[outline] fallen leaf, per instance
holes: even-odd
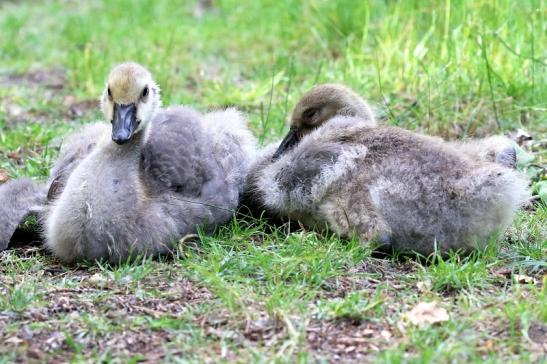
[[[0,183],[3,183],[8,181],[9,180],[9,176],[7,171],[4,169],[0,169]]]
[[[7,157],[12,160],[18,161],[22,159],[22,156],[20,152],[17,151],[7,152]]]
[[[25,341],[15,336],[10,338],[6,340],[5,339],[5,343],[10,344],[18,345],[24,342]]]
[[[513,276],[516,282],[520,283],[521,284],[534,284],[536,283],[534,278],[526,275],[517,274]]]
[[[385,330],[383,330],[380,332],[380,336],[387,341],[391,339],[392,335],[389,331]]]
[[[491,340],[487,340],[484,344],[484,349],[489,352],[492,352],[495,348],[494,342]]]
[[[405,314],[405,318],[414,325],[420,326],[424,326],[430,324],[447,321],[449,320],[449,316],[446,310],[441,307],[437,307],[437,302],[419,302],[412,310]]]

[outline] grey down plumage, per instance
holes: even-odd
[[[296,106],[292,116],[291,131],[275,153],[276,145],[268,146],[252,166],[248,178],[248,192],[254,201],[268,211],[283,217],[298,220],[310,227],[329,230],[346,237],[356,236],[365,243],[376,242],[384,248],[410,250],[427,255],[435,251],[466,250],[483,247],[491,236],[503,231],[511,221],[515,210],[529,197],[528,182],[525,176],[513,169],[514,150],[503,143],[491,143],[487,140],[462,143],[447,143],[440,139],[377,124],[370,113],[359,113],[351,104],[356,101],[343,96],[351,91],[340,85],[321,85],[306,94]],[[349,99],[350,104],[342,106]]]
[[[49,177],[47,182],[48,190],[47,197],[48,201],[54,200],[62,191],[70,175],[80,162],[86,158],[93,150],[101,139],[101,137],[109,132],[108,126],[103,123],[93,123],[83,127],[63,140],[58,156],[53,166],[50,171]]]
[[[156,255],[169,251],[177,240],[188,234],[195,233],[200,226],[207,232],[229,220],[238,204],[248,167],[254,152],[254,139],[246,127],[243,116],[235,109],[214,112],[203,115],[188,107],[177,106],[164,109],[160,108],[159,91],[148,71],[141,66],[133,63],[118,65],[110,74],[102,102],[103,111],[108,120],[113,120],[112,139],[110,133],[101,136],[89,155],[82,160],[69,175],[60,194],[51,202],[45,223],[46,246],[63,261],[103,259],[116,262],[134,254]],[[134,102],[136,115],[133,122],[137,127],[121,145],[115,142],[116,107],[122,108]]]
[[[22,179],[13,180],[0,185],[0,251],[5,250],[8,246],[11,239],[17,228],[24,220],[29,215],[35,213],[45,204],[46,196],[46,186],[42,184],[33,181],[27,178],[20,178]]]
[[[44,220],[44,213],[48,211],[46,206],[48,200],[53,200],[62,190],[70,174],[78,164],[93,150],[100,136],[109,129],[105,124],[93,124],[86,126],[63,141],[58,157],[51,170],[49,179],[45,182],[39,182],[24,178],[10,181],[0,186],[0,251],[5,250],[18,227],[30,215],[34,215],[40,220]]]

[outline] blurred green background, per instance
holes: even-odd
[[[5,2],[0,5],[0,71],[5,72],[23,72],[38,68],[61,67],[67,74],[68,87],[62,90],[83,98],[98,98],[108,70],[119,61],[134,60],[150,68],[162,88],[164,104],[187,103],[201,108],[236,105],[249,112],[255,132],[260,137],[271,139],[282,133],[288,113],[299,96],[314,84],[324,82],[344,82],[370,99],[393,124],[449,137],[489,134],[521,127],[537,129],[546,124],[546,52],[547,36],[545,3],[541,0],[409,1],[312,0],[308,1],[284,0],[241,1],[225,0],[175,1],[47,1]]]

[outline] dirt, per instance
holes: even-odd
[[[342,362],[346,363],[357,362],[363,362],[367,357],[376,353],[392,344],[391,340],[392,334],[382,324],[367,322],[355,322],[344,320],[336,320],[334,321],[317,321],[310,323],[307,329],[306,340],[318,359],[322,359],[327,358],[329,362],[334,363]]]
[[[0,341],[6,343],[0,352],[15,351],[20,362],[36,360],[47,362],[68,361],[76,349],[86,357],[94,352],[107,350],[119,357],[142,356],[143,361],[156,362],[162,360],[166,352],[174,356],[182,353],[166,345],[177,339],[177,333],[162,327],[151,329],[150,323],[134,326],[130,323],[137,317],[161,320],[176,320],[184,315],[194,313],[196,307],[206,302],[214,302],[216,298],[208,289],[195,282],[176,273],[169,280],[165,280],[165,272],[156,270],[137,282],[128,279],[114,280],[94,269],[66,267],[48,258],[44,267],[37,267],[39,274],[45,274],[51,286],[39,292],[41,305],[33,304],[20,313],[4,311],[0,316]],[[391,345],[394,337],[401,334],[394,333],[387,322],[354,321],[343,319],[325,320],[312,317],[309,322],[302,322],[300,317],[277,317],[269,315],[266,308],[252,303],[240,314],[220,307],[190,320],[194,327],[200,328],[203,335],[211,339],[211,350],[227,359],[238,359],[238,353],[227,350],[219,342],[229,341],[237,348],[262,346],[278,347],[290,340],[294,325],[305,325],[305,344],[314,357],[331,362],[360,362]],[[326,282],[321,295],[323,299],[342,297],[356,290],[367,291],[373,294],[379,284],[395,284],[396,278],[415,268],[406,263],[394,265],[383,259],[368,259],[339,277]],[[114,327],[105,337],[93,333],[80,317],[98,317],[97,326],[103,322]],[[17,255],[23,260],[47,253],[39,248],[23,248],[17,250]],[[130,285],[138,285],[158,292],[153,296],[139,296]],[[16,282],[23,278],[3,276],[0,280],[0,287]],[[8,325],[17,324],[18,329],[8,336]],[[393,314],[391,304],[386,304],[386,314]],[[77,282],[76,286],[62,283],[68,281]]]
[[[166,281],[162,272],[155,272],[138,282],[119,282],[108,279],[99,280],[93,270],[71,269],[57,265],[52,260],[52,265],[40,270],[40,274],[49,275],[48,279],[53,286],[39,292],[41,304],[28,307],[20,313],[8,311],[0,311],[0,340],[3,344],[0,353],[16,352],[18,362],[26,362],[36,360],[47,362],[68,362],[76,349],[87,356],[93,352],[114,352],[116,356],[129,357],[139,354],[144,361],[155,362],[163,358],[166,352],[172,355],[177,355],[177,349],[165,351],[164,345],[175,338],[174,334],[165,328],[152,329],[148,323],[133,324],[133,320],[138,317],[144,317],[156,319],[169,317],[176,319],[187,312],[190,308],[212,299],[212,294],[205,288],[186,278],[179,276],[173,276],[171,281]],[[114,326],[105,337],[94,333],[81,317],[96,317],[104,319],[105,324]],[[132,283],[139,284],[154,289],[158,292],[156,297],[141,297],[126,287]],[[43,251],[37,248],[19,250],[21,259]],[[10,286],[14,280],[19,281],[18,277],[5,277],[0,279],[0,286]],[[63,288],[65,279],[79,281],[77,288]],[[19,327],[14,333],[8,334],[8,327],[15,324]],[[101,326],[102,319],[95,322]]]
[[[98,99],[92,99],[78,100],[74,95],[69,95],[65,97],[63,102],[63,106],[68,109],[66,116],[73,118],[80,118],[98,111],[100,104]]]
[[[365,291],[374,292],[380,283],[395,286],[396,289],[400,288],[401,282],[400,277],[408,274],[414,271],[415,267],[409,262],[400,263],[395,265],[389,260],[378,258],[370,258],[355,266],[348,270],[346,274],[329,279],[324,282],[322,288],[324,289],[322,296],[326,298],[343,298],[348,294],[357,291]]]
[[[66,75],[66,71],[61,68],[51,68],[47,69],[38,69],[24,73],[14,73],[6,75],[0,79],[0,84],[30,87],[43,87],[48,89],[59,90],[65,88],[67,79]]]

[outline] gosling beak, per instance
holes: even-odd
[[[120,145],[124,144],[130,140],[138,125],[138,122],[136,118],[136,107],[134,103],[126,105],[114,104],[114,118],[112,122],[112,140],[116,143]]]
[[[282,141],[280,145],[277,150],[272,157],[272,161],[273,161],[277,160],[280,156],[289,150],[300,141],[300,137],[298,133],[298,129],[295,127],[291,127],[288,133]]]

